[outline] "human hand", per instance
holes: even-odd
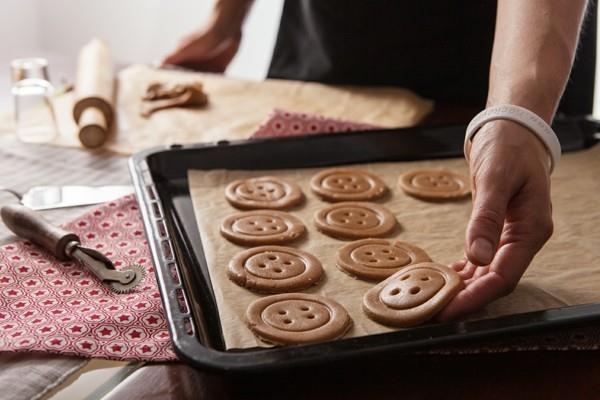
[[[223,73],[235,55],[239,47],[241,39],[241,30],[237,29],[229,32],[218,29],[213,26],[209,27],[191,34],[182,39],[175,50],[162,60],[162,65],[175,65],[196,70],[219,73]]]
[[[516,286],[534,256],[551,236],[553,229],[549,174],[550,170],[549,157],[545,147],[534,134],[522,126],[510,121],[498,120],[486,124],[472,140],[470,152],[470,163],[473,203],[473,209],[466,234],[465,259],[451,265],[465,281],[466,285],[438,316],[439,321],[449,320],[481,308],[492,301],[510,293]]]

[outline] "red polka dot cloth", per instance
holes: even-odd
[[[292,112],[279,109],[274,109],[267,118],[260,126],[251,137],[253,138],[272,137],[280,137],[315,134],[322,133],[334,133],[354,131],[380,129],[380,127],[369,124],[352,122],[323,116]]]
[[[100,251],[112,260],[117,269],[133,263],[141,264],[147,271],[147,276],[133,292],[126,294],[117,294],[111,291],[83,266],[75,262],[61,262],[42,249],[26,241],[19,241],[0,247],[0,351],[33,351],[123,360],[163,361],[177,359],[172,348],[148,247],[135,197],[131,195],[103,205],[63,227],[79,235],[84,246]]]

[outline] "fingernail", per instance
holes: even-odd
[[[477,238],[479,239],[475,239],[471,246],[470,251],[473,256],[483,265],[487,265],[491,263],[494,255],[494,251],[492,243],[487,240],[482,238]]]

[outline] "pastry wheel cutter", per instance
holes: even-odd
[[[134,264],[116,271],[114,264],[103,254],[95,250],[82,246],[79,238],[76,234],[66,231],[51,224],[39,214],[21,205],[12,204],[1,207],[0,214],[5,224],[12,232],[21,237],[42,246],[62,261],[73,260],[78,261],[86,267],[113,291],[117,293],[127,293],[131,291],[144,279],[146,272],[140,264]]]

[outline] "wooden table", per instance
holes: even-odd
[[[312,369],[306,374],[287,373],[274,376],[255,376],[245,380],[229,379],[201,372],[183,364],[162,364],[142,367],[108,394],[106,400],[162,399],[388,399],[599,399],[600,393],[600,351],[567,351],[562,352],[514,352],[501,354],[436,356],[429,355],[402,357],[375,368],[364,368],[359,365],[343,368],[328,368]]]

